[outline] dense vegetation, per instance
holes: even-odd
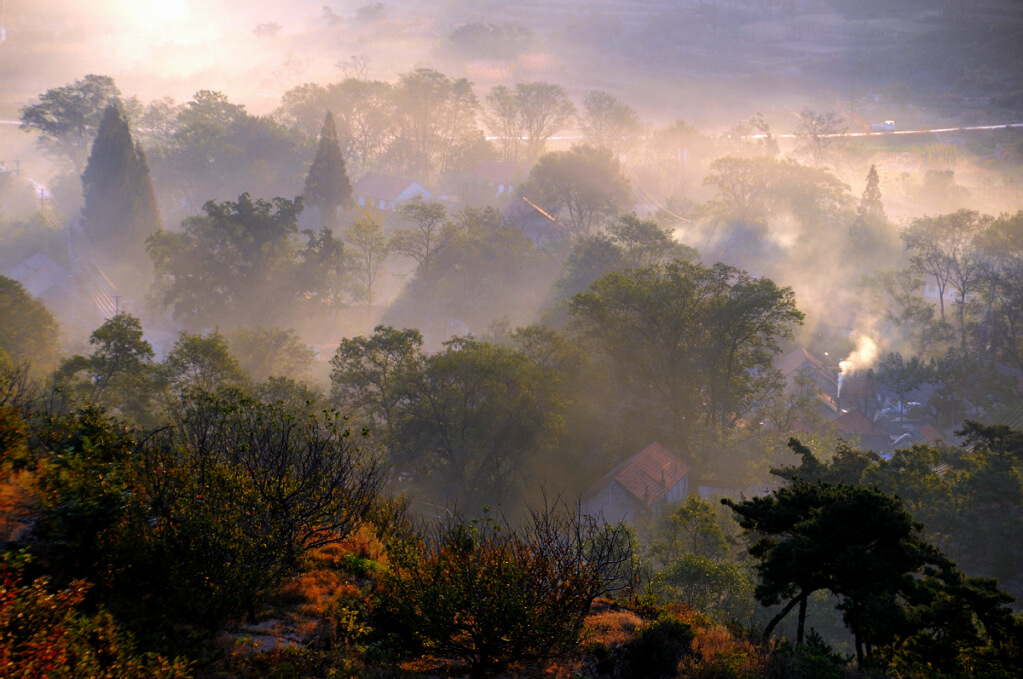
[[[683,123],[645,131],[634,108],[607,92],[590,92],[577,108],[561,85],[544,81],[497,87],[478,98],[470,81],[421,67],[386,83],[358,77],[290,89],[272,116],[254,116],[219,92],[202,90],[184,104],[123,98],[111,78],[93,75],[47,92],[21,110],[22,123],[71,174],[54,182],[57,207],[84,215],[55,241],[42,226],[60,218],[44,195],[26,220],[0,215],[5,238],[20,255],[35,249],[32,285],[62,265],[77,294],[52,284],[41,301],[12,278],[0,277],[0,675],[167,677],[529,675],[636,677],[1011,677],[1023,666],[1023,624],[1013,599],[1023,592],[1023,434],[1019,433],[1023,353],[1023,212],[985,215],[947,170],[930,169],[921,184],[877,170],[865,149],[836,136],[843,124],[836,112],[802,110],[794,155],[784,156],[762,115],[712,138]],[[666,447],[691,476],[674,503],[646,503],[620,523],[584,513],[581,498],[653,440]],[[451,49],[502,54],[532,40],[519,26],[467,25],[451,34]],[[348,173],[401,173],[446,197],[360,196]],[[582,143],[552,151],[552,138],[576,125]],[[898,184],[902,222],[891,216],[882,190]],[[480,178],[496,165],[508,172],[508,186]],[[865,177],[857,198],[839,172]],[[0,192],[17,197],[17,181],[4,172]],[[645,489],[669,491],[664,470]],[[783,366],[793,352],[804,357],[799,372]],[[854,414],[860,429],[839,428]]]

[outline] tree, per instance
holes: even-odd
[[[338,408],[375,425],[383,432],[389,445],[398,445],[396,432],[401,420],[400,410],[408,407],[413,382],[419,379],[426,356],[422,352],[423,339],[421,333],[414,329],[397,330],[389,326],[376,326],[372,337],[343,338],[331,362],[331,400]]]
[[[427,336],[442,338],[467,332],[466,328],[485,329],[491,321],[506,316],[514,318],[532,317],[546,291],[535,285],[538,265],[542,261],[535,245],[522,229],[512,224],[495,208],[465,209],[443,228],[428,271],[417,270],[414,277],[388,311],[387,323],[421,328]]]
[[[570,123],[574,119],[576,112],[575,108],[560,85],[543,82],[516,85],[515,95],[521,122],[521,128],[525,139],[524,160],[530,163],[540,155],[546,143],[551,137]]]
[[[174,132],[169,144],[153,157],[154,175],[165,185],[176,192],[176,199],[187,213],[199,211],[209,199],[222,200],[245,192],[251,195],[277,195],[286,190],[298,193],[302,186],[302,177],[308,170],[309,159],[313,154],[311,142],[296,131],[284,129],[271,118],[248,115],[243,106],[231,103],[222,92],[201,90],[180,108],[174,121]]]
[[[345,540],[368,516],[381,488],[382,476],[376,464],[358,452],[341,414],[316,411],[316,406],[260,403],[229,389],[213,394],[196,390],[183,394],[173,424],[144,435],[108,419],[98,408],[88,408],[70,416],[48,418],[35,445],[43,498],[37,549],[63,577],[88,577],[117,609],[135,620],[152,644],[178,649],[186,637],[218,630],[226,621],[254,615],[256,602],[312,549]]]
[[[677,241],[670,229],[662,228],[654,221],[640,219],[634,214],[623,215],[608,225],[603,233],[577,239],[565,263],[563,276],[556,284],[557,291],[564,297],[571,297],[586,290],[593,282],[606,274],[632,268],[641,268],[657,264],[664,265],[674,260],[692,261],[697,258],[695,250]]]
[[[914,521],[900,499],[875,489],[809,479],[831,476],[841,466],[866,480],[884,478],[872,472],[873,466],[889,463],[848,453],[844,461],[822,464],[795,439],[789,444],[805,459],[796,474],[779,471],[795,481],[765,497],[737,502],[726,499],[721,502],[734,510],[744,528],[761,536],[748,549],[757,560],[760,581],[755,594],[765,606],[789,601],[771,621],[764,632],[766,640],[776,626],[797,604],[800,608],[796,639],[802,644],[807,597],[816,590],[826,590],[837,596],[844,623],[854,635],[859,666],[885,666],[907,658],[927,662],[952,674],[977,661],[970,659],[990,652],[1006,629],[1012,628],[1011,614],[1004,606],[1012,599],[998,590],[993,580],[965,577],[948,557],[920,535],[923,525]]]
[[[900,353],[888,353],[880,360],[876,373],[878,381],[897,395],[900,402],[900,423],[908,408],[908,394],[928,380],[930,373],[926,365],[922,364],[918,358],[914,356],[910,361],[905,361]]]
[[[260,403],[228,391],[217,394],[195,392],[182,401],[177,427],[165,429],[150,438],[138,457],[135,486],[140,502],[133,503],[133,524],[151,526],[142,532],[139,559],[142,568],[127,574],[161,595],[159,603],[181,618],[204,611],[204,619],[194,621],[215,630],[222,621],[246,612],[251,619],[256,601],[310,550],[344,540],[363,523],[378,495],[383,479],[378,465],[358,453],[344,418],[336,412],[317,413],[309,406],[296,413],[280,405]],[[192,591],[205,594],[174,601],[166,596]]]
[[[380,219],[376,214],[363,210],[360,214],[345,231],[346,239],[355,252],[356,266],[360,279],[360,297],[366,301],[368,307],[372,307],[374,284],[380,268],[390,253],[388,241],[384,235]]]
[[[126,255],[133,259],[144,259],[143,248],[146,239],[161,229],[160,217],[145,155],[140,145],[134,143],[124,114],[116,104],[111,104],[105,111],[82,179],[84,199],[82,228],[86,235],[111,260],[121,261]]]
[[[758,560],[757,571],[760,577],[755,596],[766,606],[788,601],[783,609],[775,615],[764,630],[764,640],[769,639],[776,625],[798,604],[797,642],[803,644],[806,612],[809,596],[819,590],[830,590],[836,594],[867,594],[856,590],[867,587],[872,578],[878,590],[894,586],[904,574],[914,572],[924,565],[923,542],[918,535],[921,525],[914,522],[898,500],[871,489],[821,483],[796,482],[769,495],[739,502],[727,499],[721,501],[736,513],[742,527],[761,536],[749,548],[750,555]],[[858,650],[864,640],[857,635]]]
[[[450,169],[458,148],[476,133],[475,118],[479,105],[470,83],[465,77],[453,81],[443,74],[431,69],[422,68],[401,75],[393,93],[396,138],[387,151],[395,171],[426,177],[442,176]]]
[[[817,167],[823,165],[829,155],[831,150],[847,129],[843,124],[843,120],[841,116],[833,111],[819,112],[805,106],[798,116],[799,120],[796,135],[799,140],[798,152],[811,158],[813,166]]]
[[[883,318],[895,335],[910,343],[917,355],[923,356],[936,344],[942,343],[951,337],[951,328],[945,323],[935,320],[934,306],[923,299],[920,292],[924,284],[916,272],[909,270],[881,271],[863,279],[861,285],[871,295],[871,307],[883,309]]]
[[[350,78],[341,83],[329,86],[327,93],[326,108],[332,111],[337,123],[342,152],[349,164],[352,176],[358,176],[382,160],[390,143],[395,137],[395,112],[394,88],[390,83],[379,81],[366,81]]]
[[[460,516],[436,526],[428,535],[413,535],[392,546],[388,554],[390,565],[381,582],[381,604],[388,621],[398,626],[405,651],[417,647],[466,662],[472,677],[490,676],[515,661],[543,662],[569,652],[578,644],[584,619],[595,597],[614,590],[616,583],[631,581],[632,558],[625,527],[608,525],[570,513],[566,507],[556,506],[532,511],[524,526],[517,529],[488,519],[469,521]]]
[[[254,382],[260,383],[274,377],[282,377],[296,379],[306,378],[316,359],[313,350],[301,340],[293,329],[259,327],[255,328],[243,327],[229,333],[226,337],[232,355],[236,357],[241,370],[248,374]]]
[[[695,553],[685,553],[655,573],[651,585],[663,600],[684,605],[713,618],[725,622],[751,619],[757,603],[753,595],[754,584],[752,570],[743,564],[715,559]]]
[[[701,427],[708,434],[713,427],[730,428],[753,406],[770,372],[772,356],[779,351],[778,340],[790,335],[793,326],[802,322],[803,314],[796,309],[792,290],[719,263],[712,267],[677,261],[670,264],[606,275],[569,303],[579,331],[596,341],[598,347],[616,363],[620,379],[633,390],[633,396],[650,405],[650,412],[662,417],[675,448],[695,454],[696,435]]]
[[[492,88],[485,98],[482,113],[483,120],[490,132],[498,138],[502,154],[502,161],[518,164],[521,144],[524,132],[522,118],[520,114],[520,103],[514,91],[510,90],[505,85],[497,85]]]
[[[456,501],[459,506],[471,508],[506,502],[512,498],[511,489],[524,481],[528,465],[559,431],[562,405],[555,373],[538,365],[513,348],[465,338],[455,338],[445,343],[445,350],[427,358],[421,370],[409,384],[404,406],[398,413],[396,463],[432,490],[434,496]]]
[[[717,187],[718,199],[714,206],[724,215],[744,224],[756,223],[764,220],[768,213],[768,193],[771,170],[776,164],[772,158],[758,157],[747,159],[726,156],[715,160],[710,167],[710,171],[704,180],[704,184]]]
[[[39,103],[22,108],[20,118],[22,130],[39,132],[38,143],[42,149],[68,163],[76,175],[81,175],[85,168],[90,146],[108,107],[117,101],[120,92],[110,77],[90,74],[71,84],[49,90],[39,97]]]
[[[83,405],[100,405],[137,420],[146,419],[154,352],[151,345],[144,337],[140,319],[123,312],[107,320],[89,336],[89,344],[95,348],[88,357],[78,355],[65,359],[55,373],[59,383],[64,383],[64,391],[74,399],[80,399]]]
[[[623,175],[621,165],[609,151],[586,146],[575,146],[570,151],[545,154],[532,169],[526,181],[519,188],[520,195],[539,205],[550,214],[564,219],[567,227],[574,235],[589,236],[607,220],[621,212],[629,203],[631,190],[629,182]]]
[[[401,204],[398,208],[398,213],[407,221],[413,224],[414,228],[397,231],[391,238],[390,249],[400,254],[415,260],[424,277],[429,275],[429,268],[439,241],[442,226],[446,223],[447,215],[443,204],[436,202],[426,203],[419,194],[412,199]]]
[[[322,126],[318,148],[306,179],[303,195],[304,201],[320,211],[322,228],[329,228],[337,225],[337,209],[352,203],[352,186],[345,169],[345,163],[341,153],[337,133],[332,115],[327,112]]]
[[[639,133],[641,126],[637,114],[631,107],[610,94],[602,91],[594,91],[587,94],[583,101],[582,128],[585,142],[595,147],[608,149],[618,158],[631,139]]]
[[[1012,214],[1003,214],[993,221],[980,240],[981,251],[986,261],[983,274],[985,296],[991,317],[990,336],[996,352],[1010,362],[1018,369],[1023,370],[1023,245],[1023,211]]]
[[[214,392],[223,388],[247,384],[248,379],[237,360],[231,353],[225,337],[217,329],[205,335],[181,332],[173,347],[161,365],[161,377],[175,399],[179,399],[185,391]]]
[[[927,217],[915,220],[902,236],[906,249],[910,255],[912,268],[919,273],[931,276],[935,282],[938,290],[941,320],[945,321],[945,308],[944,301],[946,289],[950,287],[956,292],[956,315],[961,347],[965,350],[967,339],[967,310],[969,298],[975,293],[981,280],[982,260],[979,248],[980,238],[991,222],[991,218],[969,210],[961,210],[953,213],[931,218]]]
[[[883,255],[887,250],[886,246],[889,244],[888,219],[885,213],[879,186],[880,182],[875,166],[871,165],[867,178],[866,186],[859,203],[855,220],[850,228],[850,239],[855,247],[865,256]]]
[[[156,268],[155,290],[158,302],[165,308],[172,308],[174,317],[197,327],[207,327],[217,323],[266,322],[268,312],[275,315],[288,312],[287,304],[296,292],[293,275],[296,263],[293,237],[297,231],[297,219],[303,208],[301,199],[290,200],[278,197],[270,201],[251,198],[246,192],[235,202],[208,201],[203,208],[205,215],[187,218],[180,232],[160,231],[149,239],[147,248]]]
[[[673,508],[670,513],[660,519],[657,534],[651,541],[651,552],[660,564],[669,565],[687,554],[719,560],[727,556],[729,551],[728,541],[719,523],[718,508],[709,502],[696,496],[691,496]]]
[[[40,301],[30,296],[18,281],[0,275],[0,352],[5,353],[14,363],[31,362],[44,369],[50,367],[59,358],[59,327],[52,314]]]
[[[306,245],[298,253],[299,260],[293,270],[293,285],[297,301],[301,304],[313,304],[316,314],[324,311],[336,311],[344,307],[352,289],[355,266],[354,257],[346,249],[343,241],[335,236],[332,230],[322,227],[318,233],[308,229],[302,232],[307,239]]]

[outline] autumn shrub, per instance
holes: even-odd
[[[0,564],[0,675],[7,679],[78,679],[82,677],[120,679],[186,679],[190,674],[187,662],[150,653],[138,654],[131,635],[120,628],[113,618],[103,610],[89,614],[83,604],[89,586],[83,581],[73,581],[64,589],[54,590],[46,577],[26,583],[22,581],[20,570],[9,557]]]
[[[682,675],[688,679],[753,679],[764,675],[765,669],[765,653],[761,647],[740,635],[735,634],[723,625],[713,624],[708,626],[698,628],[692,643],[693,655],[681,664]]]
[[[492,520],[469,521],[459,516],[436,527],[432,533],[419,532],[393,544],[388,556],[391,565],[381,576],[376,624],[380,633],[392,635],[392,640],[408,651],[420,650],[437,657],[457,659],[465,663],[474,677],[489,675],[512,663],[545,661],[563,655],[577,646],[589,605],[631,566],[628,542],[614,539],[619,528],[547,509],[533,513],[530,523],[518,529]]]

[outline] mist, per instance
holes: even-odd
[[[733,578],[730,597],[683,602],[715,622],[766,625],[778,609],[756,609],[748,540],[719,498],[765,497],[805,480],[849,484],[903,497],[924,534],[973,575],[995,578],[1020,597],[1018,460],[1000,448],[1023,423],[1023,8],[1013,0],[795,0],[441,1],[381,0],[0,0],[0,294],[0,405],[35,426],[124,425],[158,461],[174,427],[200,426],[209,412],[243,432],[253,412],[261,424],[301,421],[373,461],[372,490],[397,501],[359,518],[403,525],[402,510],[419,519],[496,512],[511,525],[530,521],[530,510],[556,497],[625,524],[650,575],[647,585],[668,603],[693,594],[673,564],[704,558]],[[47,473],[47,448],[67,432],[32,438],[11,455],[22,474]],[[814,624],[844,653],[854,649],[839,614],[817,600]],[[982,481],[997,476],[1006,489],[1002,522],[985,503]]]

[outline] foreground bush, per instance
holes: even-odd
[[[156,654],[137,654],[131,635],[120,629],[111,616],[102,610],[94,614],[87,614],[82,608],[88,585],[78,580],[61,591],[51,591],[48,579],[40,578],[30,583],[23,583],[19,571],[0,561],[0,675],[8,679],[74,679],[82,677],[120,679],[183,679],[189,676],[187,663],[179,659],[169,660]]]
[[[517,530],[491,520],[475,521],[456,518],[435,528],[429,535],[415,535],[394,545],[389,552],[390,569],[382,576],[377,624],[380,631],[392,633],[405,651],[420,650],[429,654],[464,661],[473,677],[487,676],[516,661],[538,662],[561,656],[578,645],[583,622],[593,600],[626,577],[632,567],[631,550],[623,527],[601,523],[548,509],[534,512],[526,527]]]

